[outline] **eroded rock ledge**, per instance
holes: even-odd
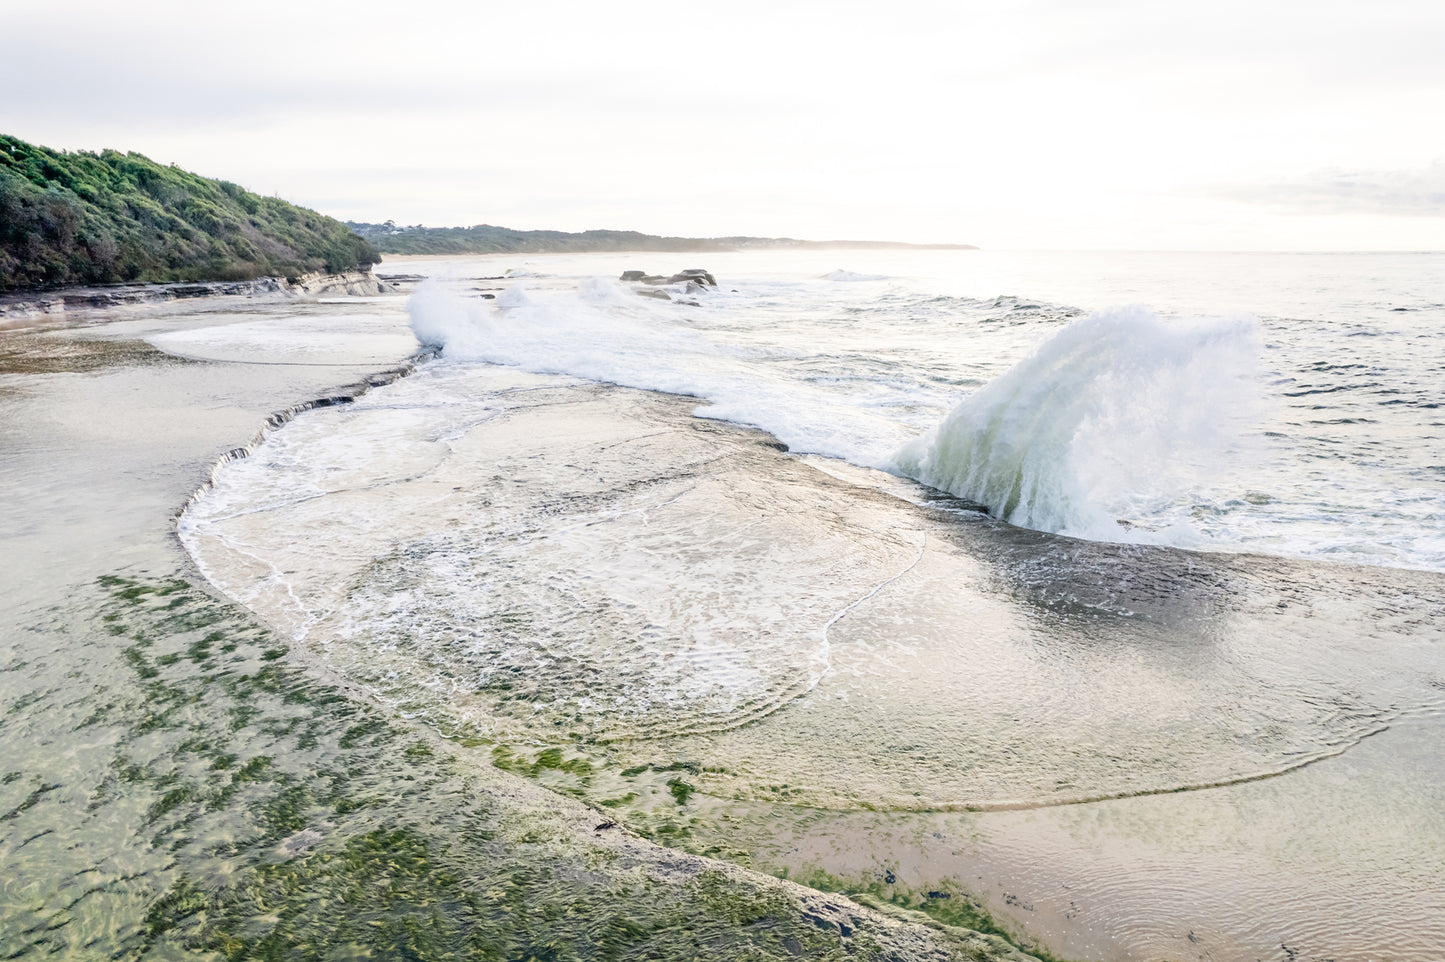
[[[27,291],[0,296],[0,318],[59,314],[67,311],[103,309],[134,304],[201,297],[282,295],[301,298],[327,296],[371,296],[394,292],[398,287],[368,271],[353,271],[337,274],[313,273],[296,278],[264,277],[250,280],[167,283],[144,283],[65,288],[49,291]]]

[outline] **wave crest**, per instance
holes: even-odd
[[[1246,453],[1248,427],[1259,413],[1258,326],[1252,319],[1165,319],[1145,307],[1111,308],[1073,322],[1024,360],[962,402],[936,426],[895,453],[895,465],[905,475],[987,507],[992,515],[1016,525],[1096,540],[1156,540],[1153,529],[1170,529],[1170,542],[1184,541],[1196,489],[1215,481]]]

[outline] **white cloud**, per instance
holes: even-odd
[[[14,37],[0,124],[6,132],[55,147],[132,150],[345,216],[412,223],[504,222],[519,227],[629,227],[677,234],[769,233],[969,242],[990,246],[1315,246],[1321,232],[1294,212],[1369,211],[1398,218],[1431,211],[1432,165],[1415,185],[1388,174],[1342,186],[1337,176],[1296,182],[1292,170],[1411,171],[1445,155],[1445,127],[1434,119],[1445,96],[1445,7],[1436,0],[1313,3],[1218,0],[1205,7],[1130,0],[953,0],[841,1],[827,6],[756,0],[693,12],[662,1],[601,4],[419,0],[407,8],[364,0],[336,3],[254,0],[244,8],[159,0],[61,0],[62,11],[18,4],[0,6],[0,36]],[[1350,246],[1393,245],[1399,232],[1352,222]],[[1269,185],[1200,193],[1194,184]]]

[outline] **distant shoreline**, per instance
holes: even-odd
[[[431,228],[418,225],[403,227],[391,222],[379,224],[348,221],[344,224],[385,255],[392,254],[421,255],[585,253],[694,253],[785,250],[979,250],[972,244],[918,244],[892,241],[842,240],[814,241],[783,237],[732,236],[704,238],[652,235],[635,231],[595,230],[576,232],[541,230],[524,231],[484,224],[470,227],[449,227]]]

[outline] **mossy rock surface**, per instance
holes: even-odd
[[[73,739],[111,755],[99,784],[67,784],[63,760],[38,754],[7,765],[0,788],[0,841],[13,850],[7,869],[25,904],[0,898],[0,954],[17,959],[52,954],[99,957],[333,960],[351,958],[573,960],[654,959],[1023,959],[999,939],[892,919],[842,898],[656,844],[629,832],[607,815],[491,765],[487,754],[431,736],[308,674],[276,638],[237,609],[180,578],[106,577],[90,588],[91,613],[35,627],[84,654],[87,677],[108,679],[85,689],[71,669],[72,688],[56,687],[12,703],[7,721],[24,726],[31,712],[70,712]],[[498,757],[530,775],[586,774],[565,752],[529,761]]]

